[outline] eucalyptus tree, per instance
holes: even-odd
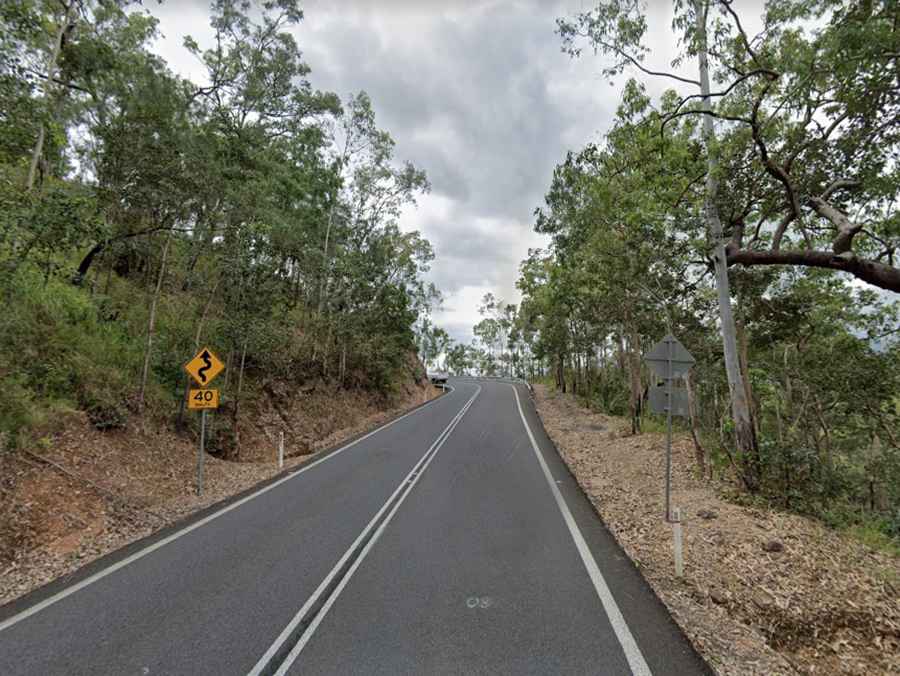
[[[529,257],[520,265],[520,275],[516,285],[523,295],[519,311],[522,316],[528,318],[530,329],[537,337],[533,349],[535,356],[541,361],[546,360],[551,363],[557,388],[563,392],[567,392],[566,367],[572,348],[571,325],[568,318],[573,315],[574,301],[567,268],[559,264],[553,254],[539,249],[529,250]]]
[[[702,87],[703,108],[708,111],[709,104],[705,6],[698,0],[694,7],[696,16],[695,32],[688,21],[690,10],[677,3],[682,12],[676,15],[676,24],[686,32],[694,52],[700,56],[700,81],[673,74],[647,70],[641,63],[650,50],[641,43],[648,26],[638,3],[627,0],[609,0],[599,4],[594,10],[578,14],[573,20],[558,20],[559,32],[563,39],[564,49],[574,56],[580,55],[582,49],[576,44],[578,39],[586,39],[593,49],[612,58],[612,62],[605,65],[603,72],[610,77],[619,74],[628,66],[634,66],[648,75],[662,75],[686,84],[693,84]],[[709,233],[716,251],[713,256],[719,296],[722,333],[737,443],[741,453],[749,457],[757,457],[758,451],[757,442],[744,389],[741,382],[730,296],[722,229],[716,202],[716,166],[712,148],[713,132],[711,125],[704,127],[704,138],[708,152],[707,190],[706,211]]]
[[[415,205],[416,196],[431,189],[425,173],[408,162],[399,165],[393,160],[395,142],[389,133],[377,127],[370,97],[363,91],[350,97],[337,124],[329,124],[334,172],[341,178],[334,186],[324,232],[322,275],[319,303],[319,313],[328,296],[330,270],[335,253],[329,249],[336,238],[336,246],[358,253],[364,253],[372,238],[378,235],[380,229],[395,224],[404,206]],[[339,225],[343,225],[341,234],[336,232]]]
[[[500,362],[501,368],[508,373],[511,362],[509,338],[515,319],[516,311],[515,305],[508,304],[490,292],[484,295],[478,309],[479,314],[486,318],[477,325],[476,335],[480,337],[486,345],[491,355]],[[502,367],[505,362],[506,368]]]
[[[474,361],[472,357],[471,352],[465,344],[459,343],[453,343],[447,350],[445,364],[448,371],[456,376],[461,376],[468,375],[474,366]]]
[[[423,337],[423,348],[422,355],[424,363],[427,369],[431,365],[437,366],[437,361],[441,355],[445,355],[445,364],[448,350],[452,342],[448,333],[441,327],[433,326]]]
[[[896,65],[900,36],[897,4],[889,1],[836,3],[828,0],[786,0],[766,5],[762,32],[752,38],[746,33],[737,5],[729,0],[702,0],[693,3],[676,1],[673,26],[686,46],[683,56],[698,56],[708,67],[718,90],[684,94],[666,119],[701,114],[718,119],[725,136],[720,152],[737,151],[752,162],[747,178],[750,202],[739,211],[744,216],[732,230],[728,253],[728,264],[813,266],[845,271],[873,285],[900,291],[900,270],[895,266],[897,166],[893,160],[900,132],[894,122],[900,110]],[[648,76],[668,78],[682,88],[702,89],[702,80],[683,75],[683,70],[660,73],[643,65],[650,51],[643,41],[648,25],[638,2],[609,0],[571,19],[558,20],[566,51],[578,56],[582,39],[610,59],[603,72],[613,76],[632,66]],[[745,224],[756,222],[751,236]]]
[[[473,334],[481,343],[484,347],[487,356],[491,365],[491,373],[495,369],[498,359],[496,352],[497,345],[501,334],[500,326],[497,320],[491,317],[485,317],[473,326]]]
[[[137,403],[186,386],[179,364],[183,354],[208,336],[227,352],[229,365],[224,381],[237,441],[247,384],[273,376],[326,377],[387,392],[401,369],[408,369],[414,343],[413,324],[439,302],[438,290],[423,280],[434,252],[420,233],[401,231],[399,217],[429,185],[422,170],[394,158],[395,141],[375,124],[373,104],[364,92],[350,98],[344,108],[336,95],[315,90],[291,30],[303,17],[296,0],[273,0],[255,6],[241,0],[215,0],[210,11],[214,38],[208,49],[189,37],[184,44],[206,70],[199,84],[177,76],[153,50],[158,22],[146,11],[115,0],[26,0],[0,5],[0,279],[5,297],[25,298],[33,286],[34,270],[44,271],[44,283],[72,280],[77,288],[65,290],[112,323],[136,358],[126,376],[139,378]],[[110,310],[123,293],[146,300]],[[95,295],[99,270],[106,271],[105,289]],[[171,313],[176,300],[186,312]]]
[[[91,168],[91,159],[81,152],[70,131],[80,125],[88,143],[96,139],[92,132],[101,99],[117,78],[121,79],[131,60],[147,58],[144,48],[156,29],[153,19],[121,9],[127,3],[73,0],[59,3],[28,2],[4,5],[0,13],[3,37],[0,43],[0,94],[3,100],[0,128],[4,182],[3,195],[5,219],[0,245],[5,245],[14,268],[39,251],[46,252],[47,257],[67,253],[84,242],[105,237],[108,229],[96,212],[95,196],[87,183],[67,180],[78,166]]]
[[[702,273],[690,268],[699,223],[690,191],[691,182],[681,176],[703,174],[694,159],[691,137],[693,126],[691,121],[674,123],[669,137],[662,139],[644,117],[650,115],[649,100],[640,85],[632,81],[627,86],[613,126],[600,144],[590,144],[578,153],[569,153],[565,161],[556,167],[543,207],[537,210],[536,230],[552,235],[555,273],[565,283],[575,391],[591,394],[598,347],[612,341],[618,353],[634,433],[639,431],[644,385],[641,363],[642,346],[649,340],[657,340],[665,330],[676,330],[677,307],[689,301]],[[602,384],[607,399],[618,397],[617,388]]]

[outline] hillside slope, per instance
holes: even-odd
[[[207,455],[205,463],[205,489],[202,498],[195,495],[197,444],[193,434],[176,434],[172,428],[146,417],[133,416],[125,429],[103,431],[96,429],[85,412],[73,412],[56,421],[53,431],[0,455],[2,506],[0,513],[0,603],[7,602],[118,547],[150,533],[197,510],[243,490],[277,473],[276,454],[278,431],[285,430],[286,467],[291,467],[313,453],[342,441],[436,395],[438,391],[410,375],[393,398],[358,390],[346,390],[321,381],[299,393],[287,383],[269,384],[269,388],[294,392],[293,405],[277,411],[264,397],[254,401],[247,414],[241,463]],[[216,416],[210,416],[210,423],[215,430]]]
[[[248,487],[276,473],[276,449],[282,432],[289,464],[434,395],[414,350],[411,329],[398,324],[393,335],[343,336],[344,354],[336,353],[304,307],[268,316],[265,327],[236,325],[215,297],[184,289],[180,278],[167,276],[158,291],[144,283],[155,275],[122,275],[110,268],[99,283],[78,287],[64,277],[45,278],[25,269],[0,289],[6,303],[0,321],[0,602],[6,601],[193,510]],[[206,491],[202,499],[194,497],[200,415],[183,407],[188,377],[183,369],[199,343],[219,353],[228,366],[212,385],[221,391],[221,407],[208,415]],[[148,360],[148,299],[158,296]]]

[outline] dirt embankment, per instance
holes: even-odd
[[[286,468],[300,463],[312,453],[334,445],[439,394],[428,383],[408,381],[391,401],[371,393],[344,390],[321,383],[291,392],[286,384],[267,385],[268,392],[241,410],[241,463],[206,456],[204,496],[195,496],[197,446],[192,434],[177,435],[165,425],[135,417],[124,430],[101,432],[92,427],[84,414],[74,412],[36,443],[13,452],[0,453],[0,604],[6,603],[105,554],[207,506],[246,489],[277,473],[276,451],[279,432],[285,431]],[[273,398],[292,403],[276,407]]]
[[[674,575],[671,527],[664,522],[664,436],[656,433],[630,437],[624,420],[596,414],[578,406],[571,397],[535,387],[538,410],[547,431],[602,518],[699,651],[718,674],[900,674],[900,560],[833,531],[812,520],[797,515],[741,506],[725,499],[726,486],[697,478],[694,472],[693,449],[689,437],[677,436],[673,445],[673,504],[681,508],[684,532],[685,574],[681,580]]]

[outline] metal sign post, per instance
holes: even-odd
[[[203,409],[201,412],[201,426],[199,446],[198,450],[197,473],[197,495],[201,497],[203,490],[203,477],[205,446],[205,439],[207,410]]]
[[[197,495],[201,496],[203,492],[203,482],[207,412],[211,409],[216,410],[219,405],[219,389],[209,389],[205,388],[224,370],[224,365],[209,348],[204,348],[185,365],[185,369],[196,382],[201,385],[204,389],[189,389],[188,398],[188,409],[201,409],[201,426],[198,450],[197,469]]]
[[[671,493],[671,459],[672,415],[688,416],[688,404],[685,391],[673,389],[673,382],[687,373],[695,362],[694,358],[674,336],[668,334],[647,353],[644,360],[654,373],[665,380],[663,393],[659,392],[660,388],[656,385],[651,388],[649,400],[652,411],[666,414],[667,421],[666,444],[665,517],[668,522],[672,522]]]
[[[672,381],[673,377],[672,372],[672,343],[666,340],[667,352],[666,403],[667,425],[666,456],[666,520],[671,522],[671,451],[672,427]]]
[[[650,369],[658,376],[665,379],[664,390],[655,384],[651,387],[649,399],[651,410],[666,413],[666,460],[665,493],[665,517],[667,522],[673,525],[673,549],[676,577],[682,577],[684,573],[683,538],[680,509],[671,506],[672,441],[672,415],[689,416],[689,403],[686,390],[672,388],[675,379],[686,375],[695,361],[693,357],[675,337],[669,334],[646,354],[645,361]]]

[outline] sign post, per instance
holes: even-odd
[[[224,368],[224,363],[216,357],[209,348],[204,348],[183,367],[188,373],[203,389],[189,389],[188,408],[201,411],[201,424],[197,464],[197,496],[203,495],[203,480],[207,411],[217,409],[219,405],[219,390],[205,387],[219,375]]]
[[[207,409],[203,409],[201,412],[201,429],[198,454],[197,475],[197,495],[201,497],[203,490],[203,477],[205,446],[205,436],[207,413]]]
[[[672,523],[671,492],[671,456],[672,414],[688,416],[688,405],[686,391],[673,389],[673,381],[687,373],[695,362],[694,358],[674,336],[668,334],[645,355],[644,360],[654,373],[665,380],[664,389],[654,386],[650,393],[650,405],[652,410],[660,413],[665,412],[667,420],[666,447],[666,472],[665,483],[666,505],[666,520]]]

